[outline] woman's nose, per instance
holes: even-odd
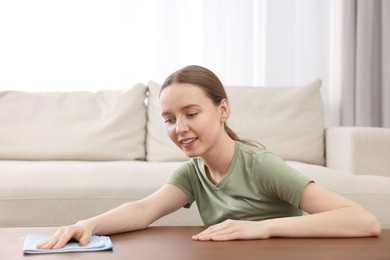
[[[187,123],[185,119],[178,119],[176,122],[176,133],[182,133],[188,131],[189,128]]]

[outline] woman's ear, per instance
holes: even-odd
[[[219,107],[221,118],[221,122],[226,122],[228,118],[230,113],[230,109],[228,100],[226,98],[221,100]]]

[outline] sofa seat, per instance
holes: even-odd
[[[125,202],[138,200],[153,192],[163,185],[169,176],[182,162],[113,161],[101,161],[97,162],[89,161],[0,161],[0,167],[2,171],[2,182],[0,182],[0,208],[3,209],[0,218],[1,226],[55,226],[71,224],[81,219],[87,218],[106,211]],[[317,183],[323,187],[334,191],[360,204],[375,214],[385,228],[390,228],[390,213],[388,208],[375,205],[375,201],[387,202],[390,206],[390,182],[388,177],[380,176],[358,176],[329,169],[325,167],[292,161],[286,161],[289,165],[311,178]],[[182,209],[155,222],[154,225],[202,225],[195,203],[190,209]]]
[[[138,200],[158,189],[165,181],[169,175],[180,163],[152,163],[141,161],[120,161],[98,162],[76,161],[0,161],[0,167],[2,171],[2,180],[0,184],[0,208],[2,212],[0,216],[1,226],[54,226],[70,224],[84,218],[93,216],[108,210],[125,202]],[[201,224],[200,218],[196,214],[192,214],[187,210],[182,210],[185,212],[173,214],[166,220],[162,219],[154,224],[160,225],[180,225]]]

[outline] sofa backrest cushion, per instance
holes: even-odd
[[[172,142],[168,136],[165,123],[161,115],[161,110],[160,105],[159,96],[161,85],[158,84],[152,81],[150,81],[148,85],[148,101],[147,112],[148,118],[147,125],[146,148],[146,160],[149,161],[159,162],[168,161],[183,161],[188,160],[188,157]]]
[[[138,84],[125,91],[73,92],[38,92],[30,93],[26,92],[8,91],[0,92],[0,160],[126,160],[145,159],[145,144],[146,112],[145,102],[146,85]]]
[[[322,165],[324,164],[324,116],[323,105],[320,92],[321,80],[317,80],[304,86],[246,87],[226,87],[231,109],[228,125],[243,139],[257,142],[284,159]],[[149,91],[149,97],[147,131],[147,161],[179,161],[188,159],[170,140],[166,132],[160,109],[159,98],[160,85],[152,81],[148,83]]]

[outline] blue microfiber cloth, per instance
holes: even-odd
[[[25,238],[23,250],[24,254],[41,254],[54,253],[77,252],[82,252],[97,251],[108,250],[113,248],[113,244],[108,236],[93,236],[89,243],[85,246],[80,246],[78,242],[74,242],[72,241],[67,243],[63,248],[57,249],[37,249],[36,246],[39,243],[49,238],[49,235],[41,234],[30,234]]]

